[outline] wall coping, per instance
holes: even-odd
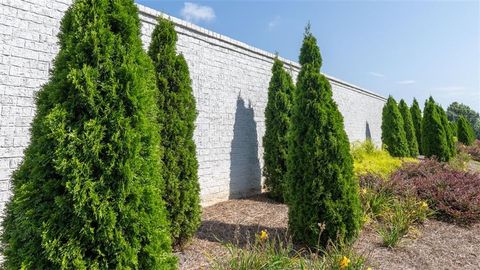
[[[136,3],[140,13],[151,20],[146,20],[141,17],[141,21],[151,23],[155,21],[157,17],[165,18],[171,20],[175,26],[186,29],[207,37],[212,38],[217,40],[242,49],[270,59],[272,63],[276,55],[272,53],[257,48],[224,35],[211,31],[207,29],[159,11]],[[323,73],[331,82],[345,86],[350,90],[384,101],[388,100],[383,96],[355,85]],[[302,66],[298,63],[290,60],[279,56],[279,59],[291,68],[299,70]]]

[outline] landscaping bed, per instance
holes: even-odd
[[[464,227],[434,220],[428,220],[416,230],[411,231],[400,243],[398,247],[392,249],[383,247],[381,239],[371,225],[363,229],[359,238],[355,244],[355,249],[367,259],[367,264],[374,269],[480,269],[480,224],[476,224],[470,227]],[[180,258],[180,269],[208,269],[212,261],[229,255],[223,243],[231,243],[243,247],[248,241],[253,242],[256,234],[263,230],[267,230],[270,236],[284,238],[288,221],[286,205],[276,203],[263,196],[257,196],[248,199],[226,201],[203,209],[202,224],[191,244],[176,255]]]

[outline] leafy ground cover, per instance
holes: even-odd
[[[384,178],[388,177],[392,172],[401,167],[404,162],[416,162],[416,159],[412,158],[396,158],[391,156],[386,150],[380,149],[374,145],[370,140],[362,143],[357,142],[353,144],[351,148],[351,152],[354,159],[354,171],[355,175],[359,176],[371,173],[380,176]]]

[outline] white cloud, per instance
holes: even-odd
[[[213,8],[212,8],[208,6],[204,6],[189,2],[185,2],[183,7],[181,11],[181,16],[186,20],[190,22],[198,22],[203,21],[207,22],[211,21],[216,18]]]
[[[375,77],[385,77],[385,75],[380,73],[371,71],[370,73],[369,71],[369,74]]]
[[[397,84],[407,85],[416,83],[416,81],[414,80],[403,80],[401,81],[397,81]]]
[[[280,18],[281,17],[277,16],[275,18],[271,20],[268,24],[268,28],[269,30],[273,30],[273,28],[275,28],[280,22]]]

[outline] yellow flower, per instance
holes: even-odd
[[[370,267],[368,267],[367,270],[372,270],[372,268]]]
[[[350,259],[348,257],[344,256],[343,257],[340,261],[340,269],[344,269],[348,267],[350,263]]]
[[[268,239],[269,236],[267,230],[262,230],[259,237],[260,239],[260,240],[264,241],[264,240]]]
[[[371,222],[371,218],[367,215],[364,215],[363,217],[363,221],[365,224],[369,224]]]
[[[428,208],[428,205],[424,200],[421,204],[421,208],[425,209]]]
[[[365,188],[361,188],[363,189],[361,191],[363,195],[367,194],[368,192],[369,191]]]

